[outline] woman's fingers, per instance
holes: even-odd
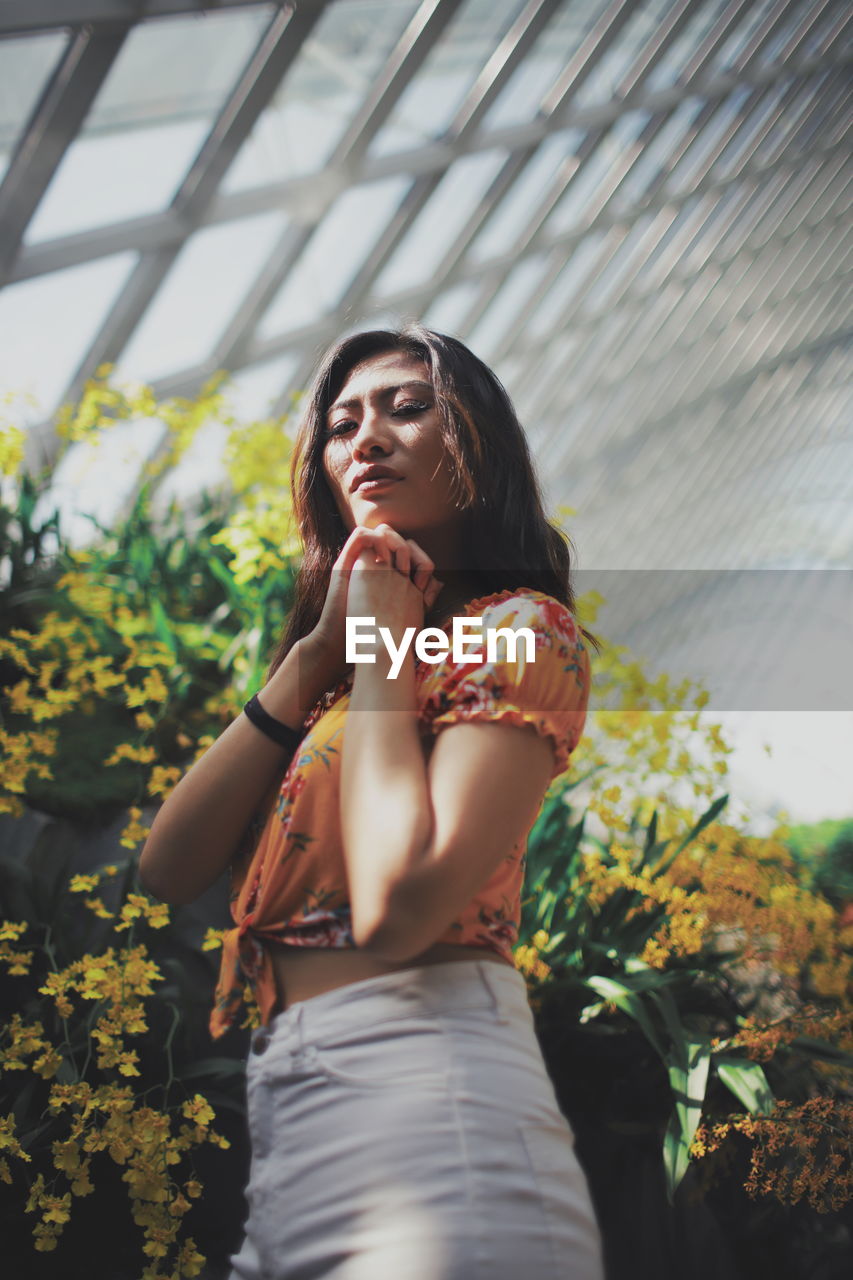
[[[360,555],[369,550],[373,552],[377,562],[386,563],[410,579],[424,595],[426,607],[431,607],[443,584],[434,585],[436,581],[433,576],[435,564],[422,548],[412,539],[405,539],[386,522],[374,528],[358,526],[352,531],[339,556],[335,568],[342,570],[350,570]]]

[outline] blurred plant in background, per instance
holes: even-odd
[[[246,1152],[241,1126],[245,1026],[216,1058],[206,1029],[221,921],[152,903],[139,889],[135,865],[154,808],[231,721],[262,680],[290,607],[299,551],[289,502],[289,417],[244,424],[232,419],[221,374],[194,399],[157,403],[149,389],[117,390],[106,366],[57,423],[67,442],[94,438],[122,419],[157,417],[168,425],[168,441],[120,521],[86,549],[69,546],[55,513],[35,517],[50,478],[22,472],[22,437],[0,428],[0,464],[11,498],[0,507],[0,682],[2,686],[0,832],[36,813],[73,826],[85,849],[112,820],[121,823],[114,856],[100,866],[78,865],[53,824],[16,855],[0,855],[0,989],[5,1027],[0,1050],[0,1182],[9,1194],[0,1216],[10,1256],[39,1278],[69,1274],[78,1248],[92,1277],[89,1231],[115,1223],[103,1280],[196,1276],[206,1251],[222,1260],[239,1236]],[[836,1217],[850,1202],[851,931],[850,825],[812,848],[783,827],[761,839],[724,820],[727,745],[718,726],[702,722],[707,693],[664,676],[652,682],[624,650],[608,645],[596,660],[589,723],[567,774],[554,781],[529,842],[517,966],[525,974],[547,1060],[588,1169],[615,1277],[637,1273],[618,1250],[641,1200],[649,1232],[665,1232],[696,1196],[729,1195],[722,1216],[741,1214],[730,1247],[747,1258],[749,1196]],[[152,515],[153,485],[212,417],[228,426],[228,493],[201,494],[191,510],[173,504],[159,520]],[[592,592],[577,602],[580,620],[591,626],[601,598]],[[613,1168],[634,1169],[635,1183],[616,1193]],[[766,1245],[767,1229],[755,1220],[752,1235]],[[22,1207],[26,1211],[27,1261],[21,1243]],[[128,1239],[127,1211],[142,1233]],[[698,1250],[689,1274],[703,1276]]]

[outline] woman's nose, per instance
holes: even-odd
[[[383,449],[387,449],[389,438],[389,429],[381,411],[369,409],[365,409],[364,416],[353,437],[353,453],[366,453],[376,444],[380,445]]]

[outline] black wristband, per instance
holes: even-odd
[[[249,720],[267,736],[282,747],[295,752],[300,743],[303,735],[300,730],[294,729],[271,716],[263,707],[255,694],[245,705],[243,709]]]

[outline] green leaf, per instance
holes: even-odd
[[[637,1022],[652,1045],[664,1061],[666,1061],[666,1053],[638,994],[616,980],[605,976],[597,975],[585,980],[584,984],[605,1000],[614,1003]]]
[[[729,794],[725,793],[712,803],[708,810],[703,814],[673,852],[661,859],[652,869],[655,876],[662,874],[668,869],[683,850],[702,830],[712,822],[726,805],[729,799]]]
[[[672,1203],[674,1193],[689,1164],[690,1148],[700,1121],[705,1097],[711,1055],[709,1042],[705,1040],[693,1041],[681,1035],[678,1046],[673,1049],[676,1060],[670,1060],[668,1067],[670,1084],[675,1097],[675,1107],[670,1119],[664,1141],[663,1155],[666,1174],[668,1200]]]
[[[776,1101],[762,1068],[759,1064],[728,1055],[717,1055],[713,1061],[719,1078],[742,1104],[752,1113],[769,1114],[775,1109]]]
[[[672,1204],[675,1190],[683,1177],[689,1163],[689,1146],[685,1146],[677,1110],[673,1108],[666,1130],[663,1147],[663,1156],[668,1203]]]

